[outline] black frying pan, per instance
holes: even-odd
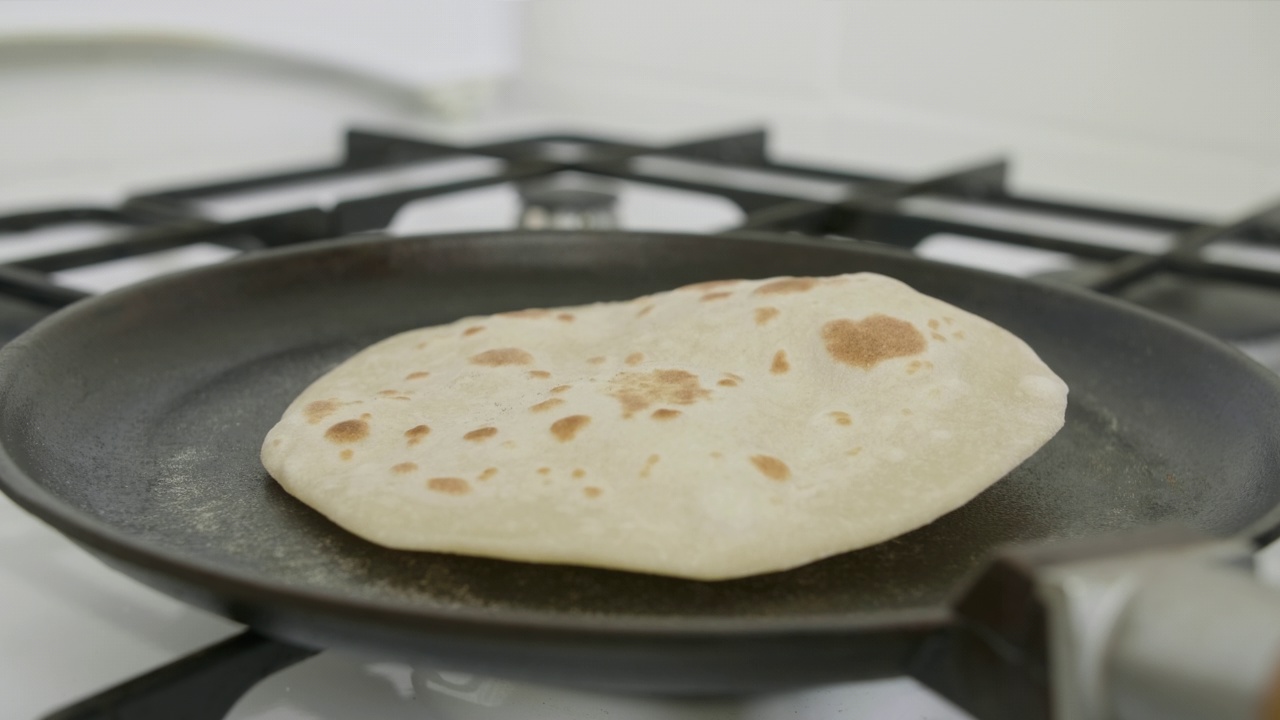
[[[503,233],[396,239],[351,239],[257,256],[144,284],[74,305],[0,351],[0,479],[13,499],[107,561],[150,585],[296,644],[368,650],[462,670],[601,688],[670,692],[737,692],[899,674],[924,640],[951,622],[946,602],[997,544],[1019,541],[1079,537],[1174,522],[1221,536],[1262,537],[1277,523],[1280,494],[1280,383],[1271,373],[1204,335],[1129,306],[1078,291],[941,265],[856,244],[775,237],[736,238],[624,233]],[[901,538],[787,572],[717,583],[384,549],[349,535],[280,490],[258,464],[259,442],[289,401],[308,383],[361,347],[392,333],[473,314],[624,298],[714,278],[833,274],[878,271],[997,322],[1026,340],[1071,387],[1066,427],[1034,457],[963,508]]]

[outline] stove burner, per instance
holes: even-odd
[[[607,230],[618,228],[616,212],[617,198],[620,183],[613,179],[572,172],[563,172],[544,178],[539,178],[518,182],[517,187],[523,206],[518,224],[519,228],[529,230]]]

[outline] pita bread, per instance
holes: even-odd
[[[312,384],[290,406],[263,442],[262,463],[286,490],[348,530],[383,546],[526,561],[574,564],[710,580],[782,570],[880,542],[919,527],[969,501],[1041,447],[1063,426],[1068,387],[1020,340],[1002,328],[886,277],[865,273],[827,278],[788,278],[704,283],[624,302],[476,317],[396,335],[365,349]]]

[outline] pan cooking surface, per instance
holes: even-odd
[[[926,606],[944,601],[995,546],[1010,541],[1081,536],[1173,521],[1223,535],[1241,532],[1271,510],[1279,496],[1276,449],[1280,394],[1272,377],[1228,350],[1161,320],[1077,293],[831,243],[646,235],[499,234],[341,243],[271,255],[150,284],[78,306],[10,347],[0,364],[0,441],[14,464],[3,473],[25,504],[66,528],[85,516],[103,523],[78,533],[82,543],[106,535],[157,550],[152,569],[176,564],[200,573],[255,581],[259,588],[301,589],[346,601],[436,610],[533,611],[568,617],[729,618],[799,618]],[[880,271],[999,323],[1026,340],[1071,387],[1066,427],[1044,449],[974,501],[924,528],[880,545],[781,573],[713,584],[610,571],[387,550],[349,535],[279,489],[258,463],[261,439],[303,387],[362,347],[394,332],[480,313],[625,298],[712,278],[834,274],[864,270]],[[43,488],[32,493],[15,469]]]
[[[1147,457],[1110,426],[1114,419],[1091,395],[1073,399],[1066,429],[1037,457],[962,509],[906,537],[789,572],[719,583],[705,583],[628,573],[389,550],[350,535],[287,494],[261,469],[257,456],[262,437],[309,378],[319,375],[362,346],[342,344],[268,358],[217,379],[159,413],[152,432],[137,436],[136,453],[155,459],[153,479],[133,497],[136,504],[118,504],[118,519],[129,531],[198,557],[299,586],[321,587],[353,597],[385,598],[440,607],[475,606],[488,609],[529,609],[552,612],[687,616],[807,615],[893,608],[941,601],[988,548],[1007,541],[1120,529],[1186,513],[1187,506],[1206,499],[1202,480],[1176,480],[1176,468],[1159,458]],[[1191,512],[1200,525],[1223,531],[1211,512]]]

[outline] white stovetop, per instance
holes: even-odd
[[[413,102],[413,91],[387,84],[365,87],[347,77],[330,84],[321,75],[280,72],[241,58],[225,65],[206,55],[173,57],[157,64],[155,47],[145,53],[105,52],[79,64],[33,55],[0,63],[0,97],[40,101],[0,106],[0,136],[26,140],[0,147],[0,212],[89,201],[114,202],[127,191],[330,161],[338,156],[342,128],[354,123],[403,128],[456,139],[482,139],[574,127],[561,119],[514,113],[460,126],[439,123]],[[0,496],[0,717],[30,719],[240,631],[238,626],[158,594],[108,569]],[[824,719],[846,717],[958,720],[966,716],[907,679],[845,685],[750,700],[682,703],[591,695],[489,680],[477,691],[461,691],[465,679],[446,672],[327,652],[267,679],[247,695],[228,716],[233,720],[460,719],[483,720]],[[642,186],[626,186],[618,209],[624,227],[713,230],[733,225],[740,211],[725,202]],[[501,186],[416,205],[395,219],[397,233],[509,227],[517,208],[514,190]],[[63,279],[86,289],[108,289],[138,275],[222,259],[226,250],[204,246],[125,267],[114,266],[70,274]],[[625,117],[603,129],[658,143],[725,129],[688,126],[676,120],[661,128],[629,126]],[[1048,255],[996,259],[1025,273],[1054,267],[1062,260]],[[943,237],[934,242],[937,255],[964,253],[980,262],[979,248]],[[30,251],[0,242],[0,258]],[[69,241],[66,232],[41,243]]]

